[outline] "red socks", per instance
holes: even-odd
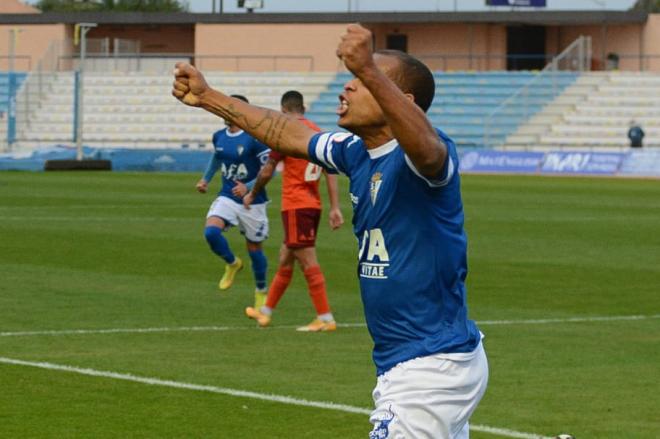
[[[274,309],[286,290],[291,281],[293,273],[293,269],[288,267],[279,267],[271,283],[266,300],[265,306]]]
[[[310,295],[318,316],[319,315],[325,314],[330,312],[330,308],[327,297],[325,281],[321,268],[317,265],[309,268],[303,272],[308,285]]]

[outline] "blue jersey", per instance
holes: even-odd
[[[324,133],[315,135],[309,143],[309,155],[312,161],[332,172],[340,172],[350,177],[350,193],[353,210],[353,229],[358,241],[358,273],[367,326],[374,341],[373,358],[379,375],[401,362],[438,353],[461,353],[474,351],[480,340],[480,333],[475,323],[467,318],[466,292],[464,284],[467,273],[466,236],[463,227],[464,218],[458,171],[458,158],[454,142],[443,133],[438,131],[449,152],[443,174],[436,180],[429,180],[420,174],[395,140],[369,151],[359,137],[346,133]]]
[[[210,160],[203,178],[208,183],[219,169],[222,176],[222,185],[218,195],[225,196],[238,203],[242,203],[242,199],[232,195],[232,189],[236,185],[235,181],[239,181],[245,184],[254,181],[261,167],[268,160],[269,148],[242,130],[231,134],[226,128],[215,132],[213,136],[214,153]],[[268,201],[265,190],[261,190],[254,199],[254,204],[260,204]]]

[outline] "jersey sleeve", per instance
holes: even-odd
[[[259,160],[260,164],[262,165],[266,164],[267,161],[271,152],[270,148],[266,145],[260,142],[255,139],[254,142],[255,152],[256,156]]]
[[[446,146],[447,148],[447,157],[443,167],[439,174],[434,178],[430,179],[422,175],[417,169],[410,158],[405,154],[405,162],[412,172],[427,183],[431,188],[437,188],[446,186],[451,180],[457,171],[458,169],[458,158],[454,141],[438,129],[437,131],[439,136]]]
[[[350,176],[348,164],[346,158],[346,152],[350,145],[354,136],[352,134],[343,132],[328,132],[316,134],[312,137],[308,146],[308,153],[310,161],[320,166],[330,173],[342,173]]]
[[[207,182],[210,182],[215,174],[219,168],[221,163],[215,152],[214,152],[211,157],[209,161],[206,169],[202,179]]]

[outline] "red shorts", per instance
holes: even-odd
[[[320,221],[321,213],[321,209],[306,208],[301,209],[287,210],[281,212],[285,235],[284,238],[284,244],[289,248],[296,248],[313,247],[315,244],[318,227]]]

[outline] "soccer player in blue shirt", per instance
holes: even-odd
[[[354,232],[358,240],[358,275],[368,329],[374,341],[373,358],[379,375],[373,395],[375,407],[370,419],[374,426],[369,438],[439,438],[464,439],[469,437],[468,420],[485,392],[488,379],[488,366],[478,327],[467,316],[465,281],[467,273],[466,246],[456,146],[443,132],[432,127],[425,113],[433,99],[435,88],[432,72],[414,57],[395,51],[371,52],[372,34],[360,25],[352,24],[341,38],[336,54],[354,75],[339,97],[338,124],[350,133],[317,133],[281,113],[247,105],[210,88],[200,73],[187,63],[177,63],[172,94],[185,104],[201,107],[242,127],[275,150],[284,154],[310,159],[328,170],[346,174],[350,180]]]
[[[226,262],[225,271],[219,283],[219,290],[227,290],[233,283],[235,276],[243,267],[243,261],[233,253],[223,233],[228,227],[238,226],[241,233],[245,236],[248,252],[252,262],[252,267],[256,285],[255,294],[255,306],[262,306],[265,302],[267,289],[266,282],[267,260],[262,249],[262,243],[268,236],[268,220],[266,212],[266,204],[268,200],[265,190],[260,191],[256,196],[252,209],[247,209],[243,206],[242,198],[248,191],[248,185],[254,181],[262,165],[267,161],[270,149],[258,141],[230,120],[226,120],[227,127],[214,133],[213,138],[214,152],[203,176],[195,187],[201,193],[207,193],[209,183],[218,170],[221,172],[222,182],[220,191],[208,211],[204,234],[211,250]],[[241,95],[232,95],[231,97],[248,103],[248,99]]]

